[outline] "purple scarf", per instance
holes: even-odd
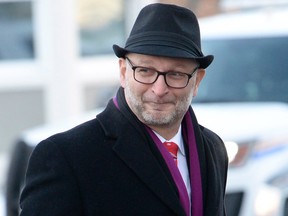
[[[188,111],[184,117],[183,126],[187,128],[184,131],[189,131],[189,133],[184,133],[186,143],[188,143],[190,163],[190,172],[191,196],[191,208],[192,214],[190,215],[197,216],[203,216],[202,185],[200,167],[197,148],[195,139],[193,126],[192,124],[191,117]],[[189,216],[190,206],[189,199],[185,184],[177,167],[176,167],[174,162],[162,143],[150,128],[146,127],[150,135],[154,141],[162,155],[168,167],[177,186],[180,198],[180,200],[185,211],[187,216]]]
[[[189,198],[186,187],[179,170],[175,165],[175,163],[162,143],[152,130],[146,126],[148,132],[152,138],[162,155],[170,171],[174,181],[178,189],[180,201],[184,209],[187,216],[203,216],[203,205],[202,182],[201,175],[200,166],[197,148],[191,116],[189,110],[184,117],[182,124],[183,130],[184,141],[188,144],[189,152],[190,177],[191,191],[191,215],[190,212],[190,207]],[[119,106],[116,97],[113,100],[115,105],[119,110]]]

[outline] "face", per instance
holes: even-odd
[[[151,127],[160,127],[179,126],[192,101],[193,96],[196,96],[199,84],[205,73],[204,69],[199,69],[196,71],[186,87],[182,89],[171,88],[165,83],[164,76],[159,76],[155,83],[151,84],[143,84],[136,81],[133,77],[133,71],[126,59],[119,59],[120,71],[120,81],[123,88],[128,105],[141,122]],[[135,66],[140,66],[154,69],[161,72],[174,71],[191,74],[196,67],[198,66],[196,62],[192,60],[179,58],[173,58],[150,56],[131,53],[127,55],[134,67]]]

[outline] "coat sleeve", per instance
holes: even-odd
[[[61,150],[56,144],[48,140],[44,140],[36,147],[31,156],[26,175],[26,180],[24,189],[21,195],[20,202],[21,211],[20,216],[52,216],[68,215],[71,216],[79,216],[83,215],[81,206],[79,191],[76,179],[73,175],[73,172]]]

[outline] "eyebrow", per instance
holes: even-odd
[[[155,66],[151,65],[156,62],[157,62],[157,60],[147,59],[139,58],[137,64],[132,60],[128,57],[132,64],[134,64],[134,66],[138,66],[145,67],[157,70],[159,69],[155,67],[157,66]],[[184,70],[184,72],[184,73],[188,72],[185,70],[187,70],[185,64],[181,63],[177,63],[176,65],[170,65],[175,69],[170,69],[166,71],[174,71],[183,72],[183,71],[178,71],[180,70]],[[195,67],[198,67],[198,65],[196,61],[194,61],[195,65]]]
[[[152,62],[154,61],[150,60],[145,59],[147,60],[139,59],[138,65],[144,64],[148,64],[149,65],[154,63]],[[130,59],[130,58],[129,57],[129,59]],[[133,61],[133,63],[134,63],[134,62]]]

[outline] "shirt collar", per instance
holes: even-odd
[[[183,138],[181,131],[182,131],[182,127],[181,124],[177,133],[174,137],[169,140],[167,140],[164,138],[159,134],[155,131],[153,129],[153,131],[163,144],[166,140],[166,142],[174,142],[178,147],[181,154],[185,156],[185,152]]]

